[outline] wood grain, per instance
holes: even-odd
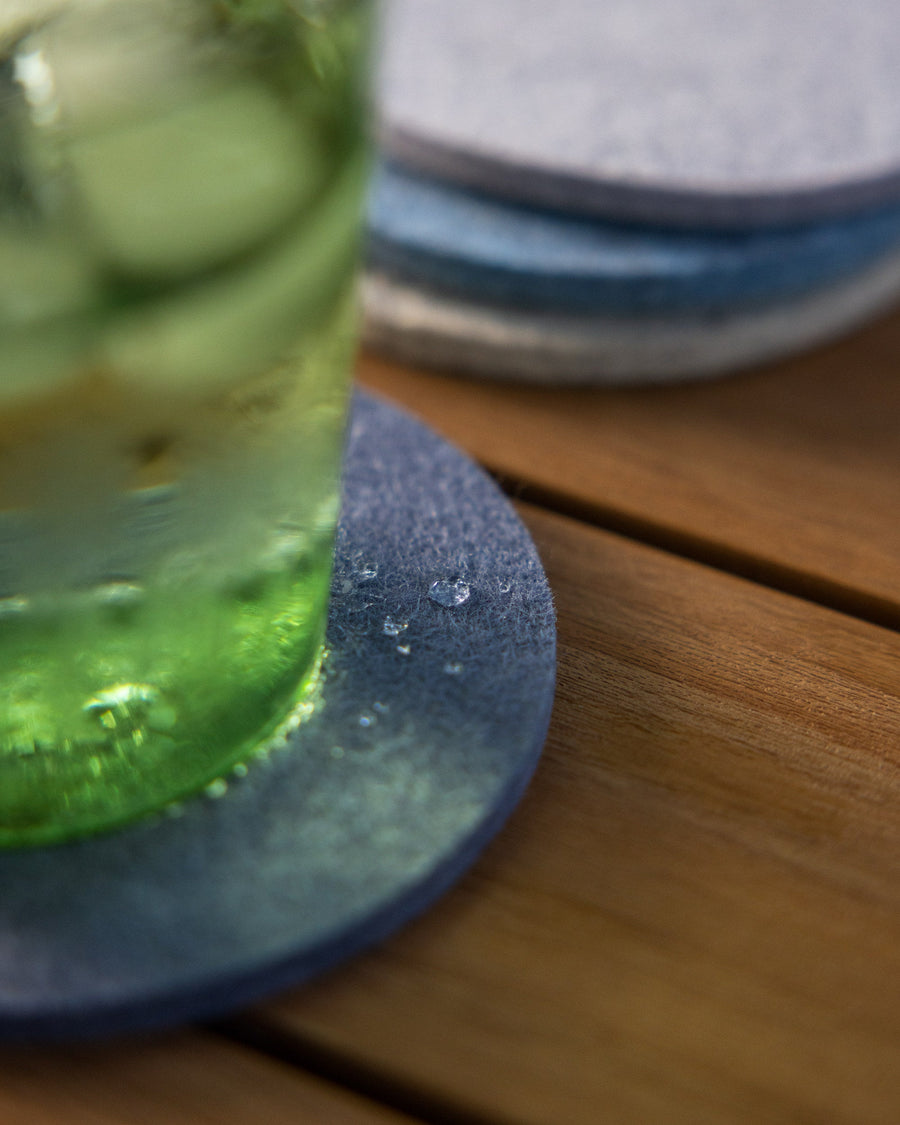
[[[602,525],[895,626],[900,626],[900,391],[900,311],[840,343],[766,369],[713,382],[667,388],[614,391],[539,389],[471,380],[407,369],[365,355],[359,369],[363,384],[398,398],[496,472],[531,489],[533,498]]]
[[[371,954],[252,1013],[256,1025],[428,1094],[447,1120],[572,1123],[896,1125],[900,1103],[900,683],[900,636],[548,513],[525,509],[557,598],[560,634],[559,692],[547,753],[523,805],[469,876],[431,912]]]
[[[344,1091],[209,1035],[185,1033],[118,1044],[4,1050],[0,1055],[0,1120],[6,1125],[404,1125],[413,1125],[412,1119],[392,1113]]]

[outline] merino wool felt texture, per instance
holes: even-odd
[[[810,221],[900,199],[900,23],[893,0],[757,0],[735,4],[732,0],[555,0],[387,0],[378,88],[382,143],[388,152],[411,166],[512,198],[610,217],[707,227]]]
[[[451,296],[541,310],[567,312],[591,311],[621,315],[705,314],[779,302],[834,284],[900,248],[900,206],[830,222],[771,230],[696,232],[643,228],[518,205],[414,173],[393,164],[382,164],[373,179],[368,208],[368,261],[374,270],[409,285],[436,289]]]
[[[687,315],[651,316],[618,316],[595,312],[565,313],[472,301],[400,282],[384,274],[369,272],[363,284],[364,340],[374,352],[404,362],[490,379],[531,382],[548,385],[653,385],[716,377],[784,357],[840,336],[900,300],[900,253],[896,252],[842,281],[780,304]]]
[[[360,393],[350,428],[321,700],[285,745],[228,780],[223,796],[187,799],[176,818],[160,814],[113,833],[61,846],[0,854],[0,1038],[17,1041],[56,1040],[141,1030],[219,1014],[301,981],[382,938],[427,906],[462,873],[504,821],[527,785],[545,739],[555,682],[555,622],[551,596],[531,538],[502,494],[480,469],[425,427],[384,403]]]

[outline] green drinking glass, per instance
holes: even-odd
[[[119,825],[212,785],[229,770],[250,760],[311,704],[324,634],[351,364],[356,340],[355,282],[367,168],[366,110],[372,14],[369,0],[0,0],[0,847],[52,843]]]

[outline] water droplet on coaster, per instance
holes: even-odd
[[[386,635],[392,637],[397,637],[408,628],[408,622],[395,620],[389,616],[384,619],[382,631]]]
[[[357,578],[359,582],[369,581],[378,576],[378,566],[375,564],[367,564],[362,566],[361,566],[357,572]]]
[[[471,589],[468,583],[462,578],[456,577],[440,579],[434,582],[429,589],[428,596],[433,602],[447,608],[454,608],[464,604],[470,599]]]
[[[365,713],[360,716],[358,722],[360,727],[368,728],[374,725],[377,720],[375,716],[369,713]]]
[[[207,796],[214,799],[218,799],[222,797],[226,794],[228,787],[227,781],[223,778],[217,778],[205,787],[205,792]]]
[[[408,644],[396,645],[396,651],[402,655],[409,655],[411,652],[411,646]]]

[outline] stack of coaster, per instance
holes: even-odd
[[[388,0],[379,81],[380,136],[383,159],[371,196],[365,304],[367,340],[372,347],[395,357],[489,376],[584,384],[660,382],[715,375],[795,352],[846,331],[896,300],[900,292],[900,21],[890,0],[861,0],[852,7],[834,0],[684,0],[675,6],[666,0],[490,0]]]

